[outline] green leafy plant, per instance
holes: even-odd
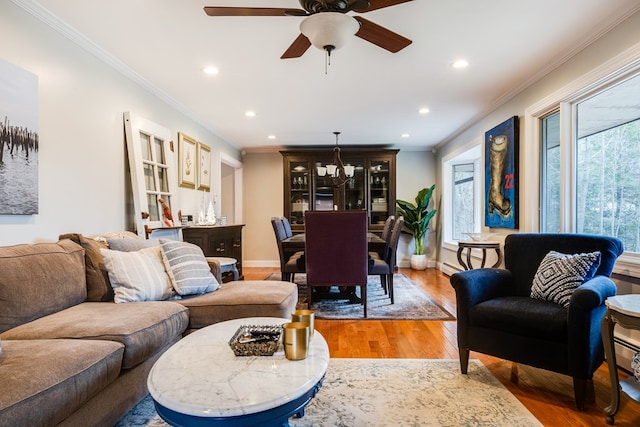
[[[415,204],[402,200],[395,200],[398,207],[397,216],[404,216],[404,226],[412,233],[415,240],[415,255],[424,255],[424,239],[428,230],[430,221],[436,212],[436,209],[429,210],[428,206],[434,190],[435,184],[428,188],[424,188],[420,190],[415,199]]]

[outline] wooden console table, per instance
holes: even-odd
[[[497,262],[490,268],[496,268],[502,263],[502,254],[499,242],[487,242],[465,241],[459,241],[458,246],[457,257],[459,262],[466,271],[474,268],[471,263],[471,253],[472,249],[482,249],[482,259],[480,268],[484,268],[486,259],[486,253],[487,249],[494,249],[498,257]],[[466,248],[466,263],[463,261],[462,254]]]
[[[198,246],[203,250],[205,257],[218,257],[233,258],[237,261],[236,265],[238,278],[243,280],[242,263],[242,230],[244,224],[239,225],[195,226],[187,227],[182,229],[183,240]],[[228,278],[223,276],[224,281],[233,280],[231,273]]]

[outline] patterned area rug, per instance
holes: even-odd
[[[458,360],[383,359],[331,359],[324,383],[319,392],[307,407],[303,418],[290,418],[291,427],[333,427],[342,426],[357,427],[416,426],[427,427],[452,426],[530,427],[543,425],[477,360],[470,360],[468,375],[460,374]],[[156,414],[151,398],[148,396],[117,423],[116,427],[165,427],[168,425]]]
[[[369,276],[367,289],[368,319],[411,320],[455,320],[454,316],[439,305],[417,285],[404,274],[394,274],[394,304],[390,303],[390,298],[384,293],[379,276]],[[320,300],[314,300],[312,307],[316,318],[329,319],[363,319],[363,305],[358,302],[351,302],[346,296],[339,294],[337,287],[332,287],[331,292]],[[298,308],[307,308],[306,274],[295,274],[295,281],[298,285],[299,293]],[[280,273],[269,274],[265,280],[280,280]],[[361,292],[358,286],[355,291],[358,297]]]

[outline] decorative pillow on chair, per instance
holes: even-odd
[[[211,272],[210,267],[201,248],[191,243],[161,239],[161,251],[164,264],[174,289],[180,295],[201,294],[214,291],[219,288],[219,284]]]
[[[173,296],[173,289],[163,263],[160,247],[156,246],[133,252],[126,252],[104,249],[100,250],[108,273],[110,282],[114,290],[114,299],[115,303],[164,300]]]
[[[550,251],[542,260],[533,279],[533,285],[531,289],[531,297],[533,298],[551,301],[561,305],[565,307],[569,306],[570,299],[576,288],[592,278],[600,264],[601,253],[597,252],[576,254],[564,254],[554,251]]]

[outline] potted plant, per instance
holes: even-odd
[[[424,188],[419,191],[415,199],[415,204],[402,200],[395,200],[398,207],[397,216],[404,216],[404,225],[413,235],[415,242],[415,253],[411,258],[411,268],[418,270],[424,270],[427,265],[426,256],[424,252],[424,240],[429,227],[430,221],[436,212],[436,209],[427,209],[435,187],[435,184],[428,188]]]

